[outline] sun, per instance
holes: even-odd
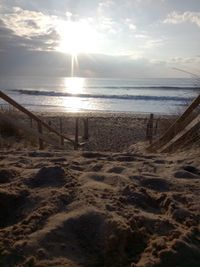
[[[91,25],[84,21],[60,21],[58,25],[58,32],[60,36],[60,41],[57,50],[61,52],[70,54],[75,56],[81,53],[92,53],[94,49],[95,45],[96,38],[96,34],[94,30],[91,26]]]

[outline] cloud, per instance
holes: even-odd
[[[152,48],[161,47],[159,46],[163,45],[164,42],[163,39],[149,39],[145,41],[143,45],[143,48],[149,49]]]
[[[42,51],[55,50],[58,45],[60,38],[59,34],[56,29],[56,24],[57,26],[59,20],[58,17],[45,14],[41,12],[26,10],[19,7],[13,7],[10,12],[1,15],[0,24],[0,37],[1,41],[0,46],[0,50],[20,49],[29,50],[37,50]]]
[[[36,76],[34,75],[43,76],[65,76],[70,75],[70,65],[71,59],[68,55],[64,56],[60,53],[51,51],[33,51],[29,50],[29,51],[22,49],[17,49],[17,51],[15,50],[0,52],[1,63],[0,66],[0,75],[27,75]]]
[[[130,18],[126,18],[125,21],[125,25],[127,25],[128,29],[134,31],[138,28],[137,27]]]
[[[41,12],[40,12],[25,10],[19,7],[14,7],[11,13],[3,15],[2,16],[1,18],[7,28],[11,29],[16,35],[20,36],[24,36],[28,38],[42,34],[48,33],[54,26],[58,18],[56,16],[52,16],[46,15]]]
[[[112,56],[97,54],[88,56],[84,54],[78,56],[78,65],[76,65],[74,74],[75,76],[84,77],[117,78],[151,77],[168,76],[169,72],[173,73],[172,69],[167,67],[167,63],[150,60],[142,57],[140,58],[134,58],[130,56]],[[10,53],[0,53],[1,62],[0,69],[0,75],[8,73],[11,75],[22,75],[55,76],[71,76],[71,57],[68,55],[64,55],[60,53],[52,51],[29,51],[19,50],[17,54],[13,51]]]
[[[78,14],[74,14],[67,10],[62,17],[60,17],[46,13],[31,10],[23,9],[20,7],[13,7],[10,11],[2,15],[1,19],[4,24],[4,27],[8,29],[11,35],[16,35],[20,40],[20,36],[24,47],[27,45],[27,49],[38,50],[55,50],[59,48],[59,40],[60,42],[64,36],[65,40],[67,33],[69,40],[75,33],[71,32],[74,27],[71,27],[76,24],[77,26],[86,25],[89,30],[90,28],[94,38],[99,38],[102,40],[106,40],[106,43],[112,43],[113,38],[118,38],[116,42],[119,42],[119,35],[126,31],[134,31],[136,27],[131,19],[121,20],[118,21],[111,17],[103,15],[95,17],[82,17]],[[114,4],[112,1],[101,2],[102,6],[107,8]]]
[[[65,40],[70,39],[71,33],[74,36],[72,32],[73,24],[82,25],[86,25],[89,30],[90,28],[93,35],[91,39],[93,39],[96,47],[91,50],[92,53],[100,53],[115,54],[124,52],[124,54],[130,54],[131,50],[134,52],[140,47],[144,49],[149,48],[158,47],[162,42],[157,40],[150,40],[153,38],[148,38],[141,44],[142,40],[141,35],[143,33],[136,23],[134,17],[127,16],[123,13],[119,16],[115,15],[120,11],[127,6],[130,1],[126,0],[125,2],[106,0],[108,1],[101,1],[97,6],[97,13],[91,17],[85,16],[81,16],[79,13],[71,12],[70,5],[65,9],[62,16],[57,15],[53,15],[47,12],[24,9],[21,7],[14,7],[8,12],[2,15],[1,18],[6,28],[12,31],[12,35],[14,35],[23,43],[22,47],[33,50],[42,50],[46,51],[51,50],[58,50],[63,39]],[[71,26],[67,25],[71,22]]]
[[[1,42],[0,43],[0,50],[2,51],[6,51],[11,49],[15,49],[16,47],[20,48],[25,46],[26,41],[25,39],[18,36],[10,29],[9,30],[1,19],[0,20],[0,38]]]
[[[135,38],[141,39],[145,39],[149,38],[149,36],[145,34],[141,33],[137,33],[139,34],[135,34]]]
[[[105,14],[107,11],[110,11],[110,8],[114,7],[115,4],[114,1],[110,0],[105,0],[107,1],[101,1],[98,5],[97,11],[99,15]]]
[[[200,59],[197,55],[196,57],[183,57],[185,58],[181,57],[175,57],[171,58],[169,62],[172,63],[176,63],[187,64],[200,63]]]
[[[186,22],[189,22],[195,24],[199,27],[200,27],[200,12],[193,12],[187,11],[182,13],[180,12],[173,11],[172,13],[168,14],[166,18],[163,22],[165,23],[174,24],[178,24]]]
[[[64,47],[63,51],[67,52],[66,45],[71,40],[70,36],[75,36],[74,25],[81,26],[81,35],[80,45],[84,40],[89,40],[87,45],[91,58],[79,54],[79,68],[76,75],[98,77],[131,77],[139,75],[145,75],[159,76],[161,69],[164,77],[170,72],[166,69],[167,64],[182,66],[180,64],[200,64],[198,60],[193,56],[199,54],[199,50],[200,4],[195,0],[181,2],[169,0],[163,4],[164,0],[84,0],[84,6],[82,0],[61,0],[57,1],[51,0],[37,0],[33,1],[19,0],[0,0],[0,64],[1,72],[7,68],[7,72],[26,74],[32,74],[59,75],[68,75],[70,64],[69,55],[58,53],[60,47],[63,42]],[[186,22],[199,26],[192,29],[190,25],[185,25],[182,29],[165,24],[179,24]],[[83,25],[92,30],[84,34]],[[93,47],[88,46],[92,39],[94,43]],[[73,26],[70,30],[69,21]],[[176,11],[172,12],[171,5]],[[88,35],[93,38],[86,38]]]
[[[113,29],[117,28],[115,27],[115,23],[116,23],[112,18],[108,17],[101,17],[101,18],[97,20],[97,26],[96,24],[97,29],[104,32],[104,31],[106,32],[115,33],[117,32]]]
[[[14,50],[17,54],[19,49],[23,49],[24,51],[31,50],[42,51],[55,50],[55,49],[58,45],[59,40],[59,36],[57,32],[53,29],[50,29],[49,32],[45,33],[41,33],[35,36],[29,36],[27,39],[27,36],[21,36],[17,35],[14,31],[6,27],[6,26],[2,20],[0,20],[0,40],[1,38],[0,46],[0,50],[3,51],[9,51]]]

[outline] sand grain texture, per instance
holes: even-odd
[[[139,153],[82,152],[22,151],[7,150],[7,152],[1,152],[0,171],[0,266],[11,267],[41,266],[100,267],[134,267],[165,266],[198,267],[200,260],[200,236],[199,231],[200,211],[200,163],[199,154],[185,153],[174,155],[154,155]]]

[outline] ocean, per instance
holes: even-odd
[[[119,79],[76,78],[38,77],[24,77],[18,76],[8,77],[0,77],[0,89],[30,110],[42,112],[104,112],[108,113],[111,112],[122,113],[126,112],[133,113],[147,113],[170,114],[176,114],[183,109],[185,105],[191,102],[198,93],[198,86],[192,78],[169,78]],[[0,103],[4,103],[1,99]]]

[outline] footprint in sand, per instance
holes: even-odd
[[[7,183],[11,182],[17,175],[17,172],[16,171],[11,169],[11,170],[4,169],[0,169],[0,184]]]
[[[176,178],[183,179],[199,179],[200,177],[200,175],[195,174],[186,170],[178,170],[180,171],[176,171],[174,174],[175,179]]]
[[[64,169],[58,166],[55,166],[51,167],[43,167],[36,173],[37,174],[30,179],[29,178],[28,185],[29,183],[31,187],[38,187],[47,186],[45,187],[52,186],[59,186],[64,185],[66,176],[65,177],[65,173]]]
[[[111,168],[108,170],[108,173],[115,173],[119,174],[123,172],[125,168],[120,166],[116,166]]]
[[[22,212],[22,208],[24,204],[28,202],[27,199],[28,192],[26,191],[17,192],[13,192],[1,189],[0,190],[0,228],[3,228],[13,224],[17,222],[17,218],[21,220],[20,216]]]

